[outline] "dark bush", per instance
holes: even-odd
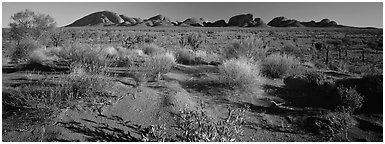
[[[355,88],[338,87],[338,96],[337,107],[337,111],[347,112],[348,113],[352,113],[357,109],[361,108],[363,105],[363,97],[359,94],[357,92]]]
[[[369,112],[382,112],[383,110],[383,80],[383,75],[368,75],[361,78],[352,78],[340,80],[336,82],[337,87],[338,86],[355,87],[358,94],[359,94],[364,97],[364,103],[361,109],[357,111],[368,113]]]

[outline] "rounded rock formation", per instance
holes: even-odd
[[[96,12],[86,16],[76,21],[69,25],[68,26],[78,27],[79,26],[88,26],[105,25],[110,25],[115,24],[117,25],[123,23],[124,21],[118,14],[113,12],[107,11],[103,11],[99,12]]]
[[[251,14],[240,14],[242,15],[237,15],[230,18],[228,24],[228,26],[236,26],[243,27],[248,25],[253,19],[253,15]]]
[[[204,24],[206,21],[202,18],[197,19],[199,18],[189,18],[187,19],[181,23],[184,24],[192,26],[202,26],[200,27],[204,26]]]
[[[225,21],[226,20],[217,20],[219,21],[215,21],[214,23],[209,22],[205,23],[204,24],[205,27],[226,27],[227,25]]]

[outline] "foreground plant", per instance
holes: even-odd
[[[260,75],[260,67],[258,64],[258,62],[254,62],[253,60],[245,58],[242,58],[238,59],[233,59],[224,61],[223,64],[219,66],[220,80],[221,82],[230,86],[240,88],[247,89],[249,88],[254,89],[256,85],[257,86],[261,85],[263,82],[262,78]]]
[[[265,59],[261,62],[262,72],[265,76],[273,78],[281,78],[287,75],[293,70],[300,64],[299,60],[292,56],[284,54],[279,54],[275,53],[277,54],[272,54],[270,55]]]

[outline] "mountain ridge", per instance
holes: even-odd
[[[283,16],[279,16],[274,18],[266,24],[262,19],[258,17],[254,18],[254,15],[250,13],[245,14],[241,14],[233,16],[229,19],[227,23],[223,19],[212,22],[207,21],[203,18],[199,17],[200,18],[192,17],[188,18],[182,22],[171,21],[170,17],[159,14],[152,17],[146,19],[130,17],[123,14],[119,14],[108,10],[103,11],[95,12],[85,16],[64,27],[72,27],[95,26],[145,26],[149,27],[164,26],[179,26],[186,27],[184,26],[201,27],[351,27],[353,26],[338,25],[337,22],[329,20],[327,17],[318,22],[312,20],[307,22],[303,22],[293,19],[289,19]]]

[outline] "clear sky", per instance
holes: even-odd
[[[173,20],[183,21],[188,18],[193,17],[201,17],[209,21],[213,22],[217,20],[224,19],[227,23],[229,18],[235,15],[247,13],[253,14],[255,18],[260,17],[263,21],[267,23],[275,17],[280,16],[284,16],[290,19],[295,19],[301,21],[310,21],[312,20],[319,21],[325,18],[336,21],[338,24],[363,27],[383,27],[383,2],[330,2],[326,3],[312,2],[223,2],[209,2],[211,3],[201,2],[190,3],[182,2],[145,2],[141,3],[137,2],[51,2],[2,2],[2,27],[9,27],[10,19],[13,14],[26,9],[45,14],[48,14],[56,20],[59,26],[65,26],[86,15],[99,11],[107,10],[131,17],[139,17],[145,19],[158,14],[162,14],[169,17]]]

